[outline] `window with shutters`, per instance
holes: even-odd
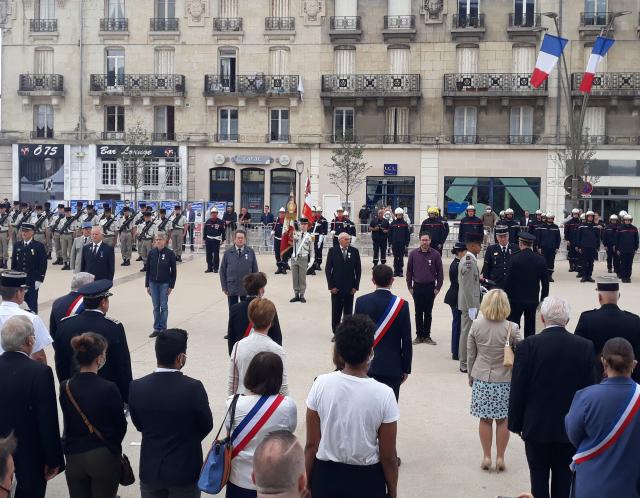
[[[270,109],[270,142],[288,142],[290,137],[289,134],[289,109]]]
[[[289,17],[289,0],[270,0],[270,17],[275,18],[285,18]]]
[[[102,185],[117,185],[117,161],[110,161],[102,160]]]
[[[154,106],[154,130],[153,139],[157,141],[168,140],[175,140],[175,110],[174,106]]]
[[[588,107],[585,113],[583,127],[583,134],[588,141],[593,144],[602,144],[606,143],[606,107]]]
[[[105,106],[104,110],[105,114],[105,139],[115,139],[120,140],[124,138],[125,126],[125,110],[124,106],[116,105],[109,106]]]
[[[454,143],[459,144],[474,144],[476,140],[477,108],[469,106],[462,106],[460,107],[456,107],[454,113]]]
[[[513,25],[521,27],[531,27],[535,25],[535,0],[514,0],[514,12]]]
[[[533,143],[533,107],[527,106],[517,106],[511,108],[510,115],[510,143],[515,144],[529,144]]]
[[[47,47],[39,47],[34,50],[34,74],[53,74],[53,48]]]
[[[355,73],[355,59],[356,51],[354,47],[337,47],[334,52],[334,59],[335,73],[338,75],[351,75]]]
[[[166,75],[175,74],[175,51],[173,47],[160,47],[155,49],[155,74],[160,75]]]
[[[512,50],[513,62],[513,72],[517,74],[530,75],[535,66],[536,54],[536,46],[514,46]]]
[[[411,0],[388,0],[388,16],[410,16],[412,12],[411,11]]]
[[[337,108],[334,112],[334,142],[352,142],[355,140],[354,127],[354,108]]]
[[[35,138],[52,138],[54,133],[53,123],[54,125],[54,113],[52,105],[34,105],[34,132]]]
[[[288,75],[289,73],[288,67],[289,55],[289,49],[282,47],[275,47],[270,49],[270,75]]]
[[[405,75],[409,73],[409,55],[410,53],[409,48],[401,47],[393,47],[388,50],[390,74],[401,75]]]
[[[238,141],[238,110],[235,108],[222,108],[219,110],[218,131],[218,141]]]
[[[409,130],[409,108],[405,107],[389,107],[386,112],[386,133],[384,139],[384,143],[410,143]]]
[[[456,53],[457,59],[457,72],[463,74],[474,74],[478,72],[478,62],[479,48],[476,46],[469,46],[467,47],[463,46],[461,47],[457,47]]]

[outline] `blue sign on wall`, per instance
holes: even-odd
[[[447,205],[447,211],[448,213],[457,214],[463,213],[466,209],[469,204],[467,203],[469,202],[448,202]]]
[[[396,175],[398,174],[398,164],[384,164],[384,174],[385,176]]]

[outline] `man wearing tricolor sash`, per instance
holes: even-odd
[[[412,358],[411,327],[409,308],[408,303],[403,299],[391,293],[391,288],[394,281],[392,269],[386,265],[377,265],[373,270],[372,281],[376,288],[375,292],[359,297],[355,302],[355,313],[368,315],[376,324],[376,329],[374,337],[374,356],[369,369],[369,376],[392,388],[397,400],[399,396],[400,387],[407,379],[411,371]]]
[[[53,304],[51,309],[49,329],[51,337],[55,339],[58,325],[63,318],[70,316],[74,314],[78,314],[84,309],[83,302],[83,297],[78,291],[79,288],[94,281],[94,275],[86,272],[78,272],[73,275],[69,293],[56,299]]]

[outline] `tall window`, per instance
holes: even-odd
[[[356,52],[354,47],[340,47],[335,49],[334,54],[334,62],[336,75],[351,75],[355,73],[355,58]]]
[[[533,142],[533,107],[526,106],[511,107],[510,118],[510,143],[529,144]]]
[[[390,74],[400,75],[404,75],[409,73],[408,67],[409,65],[409,55],[410,53],[408,48],[400,47],[396,48],[391,48],[388,50]]]
[[[234,18],[238,17],[238,0],[219,0],[219,7],[220,17],[225,18]]]
[[[180,186],[181,182],[181,171],[179,161],[174,161],[166,160],[165,171],[165,180],[166,186],[171,187],[176,187]]]
[[[386,143],[409,143],[409,108],[405,107],[391,107],[387,109],[386,116],[387,121],[386,126],[386,133],[384,141]]]
[[[155,17],[158,18],[171,19],[176,17],[175,8],[175,0],[155,0]]]
[[[236,92],[237,61],[237,51],[233,48],[221,48],[219,51],[219,74],[221,86],[229,92]]]
[[[607,25],[607,0],[585,0],[584,25]]]
[[[125,110],[124,106],[114,105],[112,106],[105,106],[105,130],[107,138],[114,139],[122,139],[125,129]]]
[[[535,0],[515,0],[514,11],[514,21],[513,19],[514,26],[530,27],[534,26]]]
[[[34,105],[34,130],[36,138],[52,138],[54,133],[53,122],[54,117],[52,105]]]
[[[270,142],[289,142],[289,109],[270,109]]]
[[[108,161],[102,160],[102,185],[117,185],[117,161]]]
[[[174,140],[175,138],[174,116],[175,110],[174,106],[156,106],[154,109],[154,138],[157,140]]]
[[[157,160],[153,160],[144,166],[144,185],[149,186],[155,186],[159,185],[159,165]]]
[[[34,74],[53,74],[53,49],[48,47],[39,47],[34,50]]]
[[[234,108],[221,108],[219,111],[218,138],[221,141],[238,141],[238,110]]]
[[[161,47],[155,49],[155,74],[164,75],[175,74],[175,52],[173,47]]]
[[[106,63],[107,85],[111,87],[124,85],[125,65],[125,53],[123,48],[106,48]]]
[[[289,75],[288,66],[289,50],[281,47],[278,47],[270,49],[270,75]]]
[[[393,0],[388,2],[388,12],[387,10],[389,16],[407,16],[411,15],[411,0]]]
[[[475,143],[476,139],[477,109],[474,107],[462,106],[464,107],[456,107],[454,117],[454,143]]]
[[[462,27],[467,26],[472,26],[477,25],[479,17],[480,11],[480,0],[458,0],[458,25]]]
[[[34,11],[34,19],[55,19],[55,0],[35,0]]]
[[[113,19],[121,19],[125,17],[124,0],[107,0],[107,17]]]
[[[456,52],[458,73],[467,74],[474,74],[478,72],[478,60],[479,50],[477,46],[463,46],[461,47],[457,47]]]
[[[358,1],[356,0],[335,0],[335,17],[353,17],[358,15],[357,7]]]
[[[583,133],[588,139],[590,143],[599,144],[605,143],[606,139],[606,107],[587,107],[585,114],[583,128]]]
[[[354,142],[354,108],[339,108],[334,110],[334,140],[337,142]]]
[[[289,17],[289,0],[270,0],[270,17],[275,17],[280,18]]]
[[[536,56],[536,46],[514,46],[512,50],[513,60],[513,72],[519,74],[530,74],[535,64]]]

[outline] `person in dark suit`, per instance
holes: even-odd
[[[71,291],[67,294],[56,299],[52,306],[50,316],[50,325],[49,330],[51,337],[55,339],[58,327],[62,319],[73,314],[78,314],[84,310],[83,296],[78,291],[79,288],[96,280],[92,274],[85,272],[74,273],[71,282]]]
[[[254,250],[246,245],[246,239],[247,235],[244,230],[237,230],[233,238],[233,244],[225,252],[220,267],[220,277],[222,290],[227,295],[229,308],[240,301],[246,299],[246,291],[242,285],[242,280],[246,274],[258,272],[258,268],[256,256]]]
[[[127,403],[130,384],[132,377],[130,354],[123,324],[105,314],[109,311],[109,298],[112,294],[108,291],[112,286],[112,282],[107,280],[100,280],[83,286],[77,291],[84,296],[85,310],[78,315],[73,315],[63,319],[59,325],[54,343],[56,370],[59,382],[69,379],[76,370],[71,347],[71,338],[90,331],[102,335],[109,343],[108,355],[105,365],[100,369],[99,374],[102,378],[114,382],[117,386],[124,402]]]
[[[389,309],[390,305],[398,298],[391,293],[391,288],[394,281],[393,271],[388,265],[376,265],[372,273],[372,281],[376,288],[375,292],[359,297],[355,302],[355,314],[363,314],[369,316],[380,330],[381,322],[389,316],[395,316],[391,324],[383,335],[374,339],[374,357],[369,368],[368,375],[393,389],[396,399],[399,399],[400,386],[407,380],[411,372],[412,356],[412,345],[410,311],[408,302],[400,300],[398,305],[399,311],[395,315],[395,309]]]
[[[39,288],[43,282],[47,271],[47,255],[45,245],[33,239],[34,229],[33,224],[27,223],[22,223],[21,228],[21,234],[22,240],[14,244],[11,261],[11,269],[15,271],[24,272],[27,274],[27,279],[26,284],[30,287],[25,296],[25,300],[31,311],[37,314],[38,310],[38,292]]]
[[[0,358],[0,437],[7,437],[12,431],[18,440],[18,448],[14,456],[18,483],[15,498],[44,498],[46,490],[46,482],[65,469],[60,438],[56,397],[52,368],[29,358],[35,342],[35,332],[30,320],[23,316],[16,316],[6,321],[0,332],[2,347],[5,351]]]
[[[232,306],[229,313],[227,336],[229,355],[231,355],[234,344],[247,336],[251,330],[252,326],[248,317],[248,309],[249,305],[255,298],[263,296],[267,282],[266,274],[260,272],[247,274],[242,281],[247,294],[246,299]],[[277,312],[267,334],[273,341],[282,347],[282,334],[278,318]]]
[[[187,332],[179,329],[169,329],[157,335],[155,347],[158,368],[152,373],[131,383],[129,408],[134,425],[142,434],[142,444],[140,458],[140,486],[142,498],[173,497],[195,498],[201,496],[197,484],[203,461],[201,442],[211,431],[213,422],[207,394],[201,381],[183,375],[180,371],[186,364]]]
[[[459,288],[458,275],[460,259],[464,257],[466,250],[466,244],[462,242],[456,242],[451,251],[455,256],[449,267],[449,276],[450,286],[445,295],[444,299],[444,303],[450,306],[452,313],[452,333],[451,352],[453,360],[459,361],[459,347],[461,328],[461,312],[458,308],[458,296]]]
[[[536,311],[538,304],[549,295],[549,275],[544,258],[540,255],[533,252],[532,247],[536,239],[533,235],[523,231],[519,235],[519,252],[511,257],[511,263],[507,272],[504,289],[509,297],[511,308],[509,320],[520,325],[522,315],[524,314],[525,325],[524,330],[524,336],[528,337],[535,334]]]
[[[101,226],[94,226],[91,230],[91,235],[92,243],[85,245],[82,250],[81,271],[90,273],[94,275],[96,280],[113,280],[115,269],[115,255],[113,246],[103,243],[103,234]]]
[[[593,358],[594,354],[593,345],[585,339],[572,334],[565,329],[570,317],[569,303],[561,298],[549,297],[541,303],[541,315],[545,328],[540,334],[528,337],[517,346],[511,382],[508,416],[508,426],[510,431],[520,435],[524,441],[530,473],[532,494],[537,498],[567,498],[570,492],[571,482],[570,464],[575,451],[565,432],[564,420],[576,392],[594,383]],[[549,483],[551,473],[551,493]]]
[[[504,225],[497,225],[494,230],[497,243],[488,246],[485,251],[483,268],[481,273],[484,280],[489,280],[495,284],[495,288],[504,289],[507,274],[512,256],[519,251],[519,247],[515,244],[509,243],[509,227]]]
[[[352,315],[354,296],[358,289],[361,276],[361,263],[359,251],[355,248],[350,246],[351,236],[345,232],[338,234],[338,246],[331,247],[328,253],[325,271],[329,291],[331,292],[332,314],[332,329],[334,333],[343,316]]]
[[[605,343],[610,339],[617,337],[621,337],[627,340],[632,345],[635,357],[640,359],[640,316],[620,309],[618,303],[620,297],[619,288],[619,280],[614,276],[604,276],[597,279],[598,300],[601,306],[600,308],[583,312],[580,317],[574,333],[591,341],[594,347],[595,355],[594,363],[598,380],[603,378],[603,367],[600,358]],[[640,368],[636,367],[632,373],[632,377],[635,382],[640,382]]]

